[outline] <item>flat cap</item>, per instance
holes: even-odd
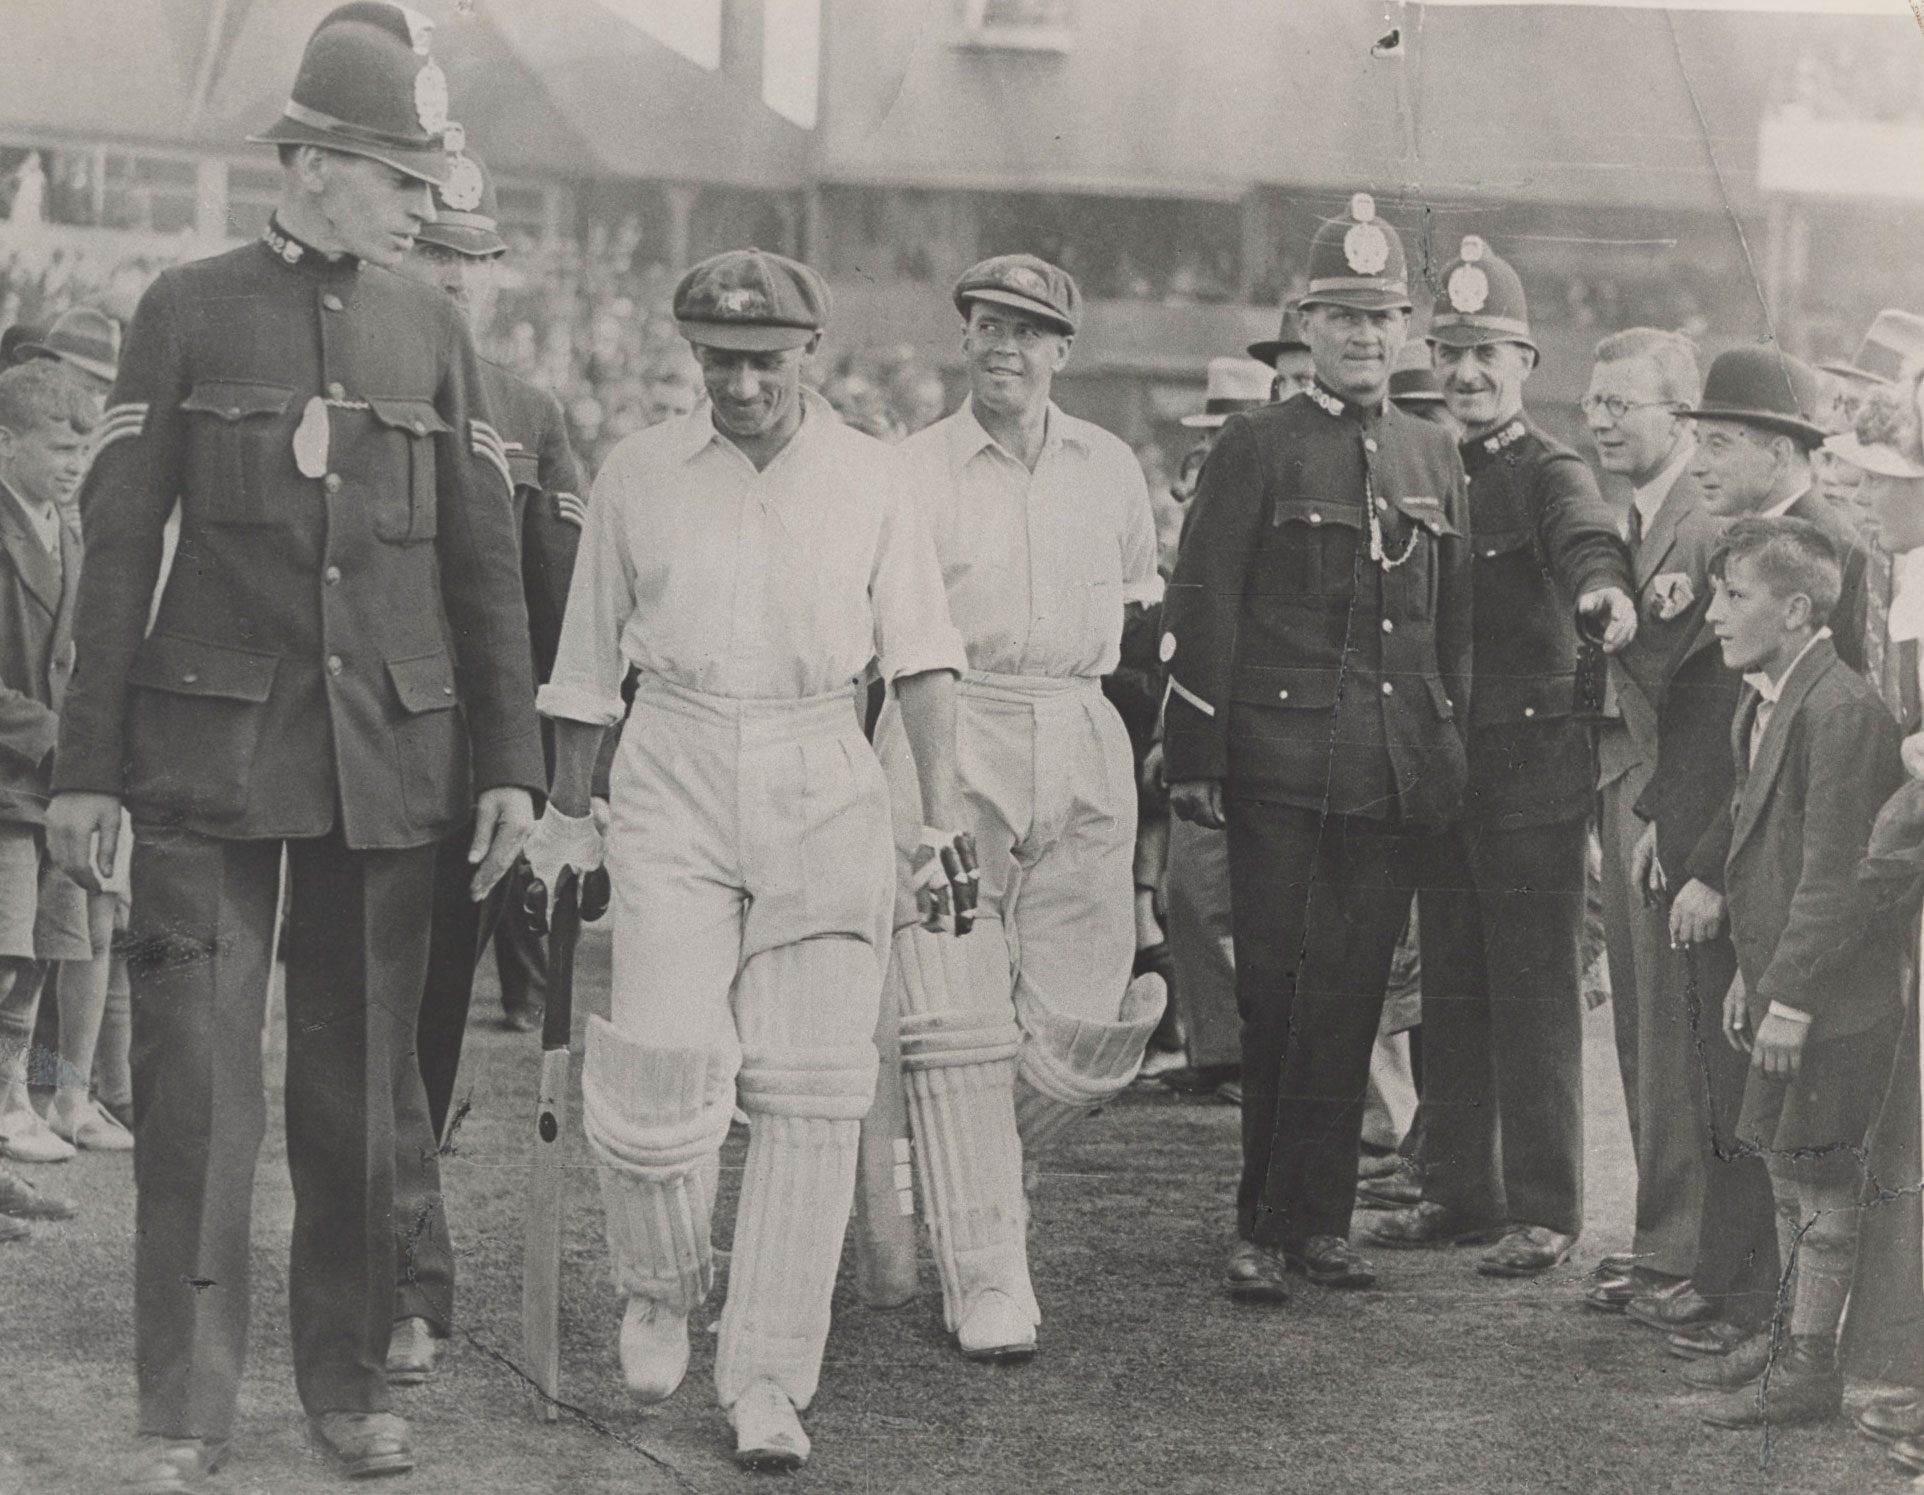
[[[971,300],[982,300],[1012,306],[1050,321],[1071,335],[1078,330],[1082,307],[1081,291],[1068,271],[1030,254],[1010,254],[988,258],[972,267],[957,281],[952,297],[957,310],[966,318]]]
[[[823,278],[810,267],[780,255],[753,248],[723,252],[698,263],[685,274],[674,291],[672,310],[680,332],[691,344],[740,351],[775,351],[802,346],[826,327],[831,298]]]

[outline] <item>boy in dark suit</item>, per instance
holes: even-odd
[[[1785,517],[1741,520],[1729,529],[1710,567],[1716,590],[1708,614],[1728,666],[1744,672],[1746,686],[1731,731],[1736,774],[1730,813],[1715,822],[1691,856],[1693,874],[1720,870],[1740,975],[1724,1005],[1724,1034],[1753,1057],[1737,1132],[1741,1145],[1764,1152],[1777,1204],[1780,1254],[1787,1266],[1788,1344],[1778,1323],[1731,1352],[1731,1366],[1755,1367],[1754,1381],[1719,1398],[1703,1415],[1710,1425],[1741,1429],[1836,1417],[1842,1402],[1835,1341],[1855,1271],[1862,1147],[1885,1087],[1900,1028],[1901,921],[1881,916],[1880,893],[1855,877],[1878,809],[1903,780],[1897,728],[1874,689],[1841,662],[1826,625],[1842,587],[1842,565],[1829,537],[1808,521]]]

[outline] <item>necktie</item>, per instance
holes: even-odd
[[[1749,737],[1747,763],[1753,766],[1759,748],[1764,737],[1775,703],[1769,699],[1759,695],[1753,715]]]
[[[1892,648],[1889,633],[1891,599],[1894,582],[1894,559],[1882,552],[1873,550],[1866,570],[1867,618],[1865,646],[1867,675],[1894,714],[1901,719],[1904,712],[1904,694],[1898,672],[1901,665],[1901,651]]]
[[[1627,533],[1627,545],[1633,566],[1637,558],[1643,536],[1643,515],[1633,498],[1628,518]]]

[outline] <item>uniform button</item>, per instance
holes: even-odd
[[[342,574],[338,566],[330,565],[325,569],[323,578],[326,585],[333,586],[340,582]]]
[[[199,678],[198,674],[192,671],[182,673],[181,680],[183,684],[192,684],[197,683]]]
[[[323,479],[324,487],[329,493],[336,493],[341,489],[342,479],[338,473],[328,473]]]
[[[1376,500],[1376,505],[1379,511],[1387,513],[1390,507],[1389,502],[1385,499],[1380,498]]]
[[[1365,437],[1363,444],[1366,450],[1373,453],[1378,450],[1378,444],[1375,438]]]
[[[328,293],[323,296],[322,301],[324,308],[330,311],[337,312],[344,310],[344,304],[340,297],[332,293]]]
[[[444,695],[452,696],[455,693],[453,687],[449,686],[444,686],[442,689]]]
[[[337,381],[329,384],[327,388],[328,398],[335,400],[344,400],[346,396],[346,391],[343,384]]]
[[[1309,523],[1313,525],[1318,525],[1323,521],[1320,512],[1312,511],[1308,517]]]
[[[1287,700],[1289,697],[1289,691],[1286,689],[1279,691],[1279,700]]]
[[[1381,620],[1381,628],[1384,633],[1390,633],[1394,631],[1394,624],[1392,620],[1386,617]]]
[[[327,672],[332,676],[337,676],[342,672],[343,662],[338,655],[329,655],[326,661]]]
[[[237,420],[241,414],[241,409],[237,406],[228,406],[225,413],[227,418],[231,420]]]
[[[1523,714],[1525,718],[1533,718],[1536,713],[1534,707],[1524,707]]]
[[[1386,696],[1393,694],[1393,686],[1391,682],[1386,680],[1381,685],[1381,693]]]
[[[417,417],[412,423],[412,427],[416,434],[424,434],[426,430],[425,422]]]
[[[1493,558],[1498,554],[1497,550],[1493,548],[1490,548],[1485,551],[1486,558]]]

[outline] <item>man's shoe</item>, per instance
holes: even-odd
[[[1625,1275],[1599,1278],[1585,1293],[1582,1300],[1585,1307],[1604,1312],[1623,1313],[1633,1299],[1649,1296],[1676,1285],[1684,1279],[1638,1266],[1633,1268]]]
[[[70,1199],[47,1193],[5,1168],[0,1168],[0,1216],[10,1216],[20,1219],[65,1220],[74,1217],[78,1212],[77,1204]]]
[[[1187,1066],[1162,1071],[1157,1077],[1164,1086],[1179,1094],[1197,1097],[1205,1097],[1215,1095],[1223,1083],[1240,1078],[1240,1066],[1235,1064],[1215,1064],[1217,1065]]]
[[[1924,1438],[1902,1438],[1891,1445],[1890,1458],[1893,1464],[1911,1474],[1924,1474]]]
[[[0,1117],[0,1155],[16,1161],[41,1164],[65,1162],[77,1155],[74,1145],[56,1135],[30,1106],[23,1105]]]
[[[1163,1076],[1186,1067],[1186,1061],[1182,1051],[1150,1048],[1145,1050],[1138,1071],[1135,1083],[1141,1085],[1154,1085]]]
[[[633,1296],[628,1299],[619,1339],[619,1357],[626,1386],[644,1403],[659,1403],[672,1395],[685,1376],[690,1354],[686,1315],[650,1298]]]
[[[1332,1288],[1359,1289],[1373,1285],[1375,1278],[1374,1268],[1342,1236],[1326,1235],[1312,1237],[1297,1246],[1284,1248],[1284,1259],[1289,1268],[1304,1275],[1311,1284]]]
[[[1232,1248],[1225,1272],[1224,1285],[1229,1296],[1238,1301],[1261,1303],[1282,1303],[1288,1299],[1287,1267],[1278,1251],[1247,1241],[1240,1241]]]
[[[1639,1257],[1629,1253],[1613,1253],[1601,1258],[1590,1274],[1592,1280],[1600,1282],[1606,1279],[1626,1277],[1639,1266]]]
[[[1788,1347],[1757,1385],[1729,1392],[1701,1414],[1703,1422],[1715,1427],[1738,1429],[1818,1423],[1835,1419],[1842,1410],[1843,1387],[1832,1343],[1814,1336],[1793,1336]]]
[[[542,1026],[544,1014],[542,1007],[519,1004],[504,1008],[501,1026],[509,1032],[524,1033],[536,1031]]]
[[[1883,1443],[1891,1444],[1907,1439],[1924,1438],[1924,1397],[1905,1402],[1874,1404],[1868,1407],[1855,1418],[1855,1426],[1865,1435]]]
[[[1479,1274],[1492,1277],[1515,1278],[1534,1277],[1559,1265],[1567,1258],[1575,1243],[1577,1237],[1543,1226],[1521,1226],[1513,1228],[1478,1259],[1477,1270]]]
[[[974,1361],[996,1363],[1014,1363],[1033,1359],[1037,1347],[1035,1326],[1009,1295],[999,1290],[991,1289],[979,1294],[969,1306],[957,1330],[957,1341],[964,1357]]]
[[[135,1146],[133,1136],[82,1088],[57,1089],[46,1118],[47,1127],[57,1136],[80,1149],[109,1152],[131,1151]]]
[[[1751,1332],[1724,1321],[1714,1319],[1666,1334],[1666,1349],[1674,1356],[1685,1359],[1717,1358],[1726,1355],[1751,1337]]]
[[[1239,1076],[1223,1081],[1216,1089],[1215,1098],[1223,1103],[1241,1108],[1244,1099],[1242,1082]]]
[[[1626,1318],[1665,1333],[1715,1319],[1716,1308],[1686,1279],[1655,1293],[1634,1297],[1625,1307]]]
[[[1383,1179],[1395,1173],[1405,1160],[1401,1155],[1394,1151],[1373,1152],[1366,1149],[1359,1158],[1358,1175],[1359,1182]]]
[[[227,1442],[144,1435],[132,1466],[127,1488],[131,1495],[179,1495],[204,1489],[207,1478],[218,1470],[228,1451]]]
[[[1359,1178],[1357,1193],[1357,1207],[1372,1211],[1395,1210],[1413,1207],[1423,1202],[1423,1172],[1420,1164],[1413,1160],[1399,1157],[1394,1168],[1384,1176],[1375,1178]]]
[[[393,1326],[385,1363],[387,1383],[393,1387],[416,1386],[426,1383],[434,1374],[441,1349],[441,1341],[426,1318],[413,1316],[397,1321]]]
[[[1421,1201],[1413,1206],[1381,1214],[1366,1227],[1370,1243],[1392,1249],[1408,1250],[1490,1243],[1505,1235],[1501,1224],[1474,1221],[1448,1206],[1432,1201]]]
[[[787,1472],[800,1468],[807,1460],[811,1446],[790,1399],[771,1381],[763,1378],[749,1387],[728,1411],[737,1434],[736,1462],[745,1468],[765,1472]]]
[[[1750,1385],[1761,1378],[1773,1355],[1771,1332],[1767,1329],[1750,1336],[1722,1356],[1702,1359],[1684,1368],[1681,1375],[1685,1383],[1696,1389],[1729,1391]]]
[[[368,1478],[409,1472],[415,1467],[406,1420],[395,1414],[336,1411],[309,1418],[308,1429],[311,1444],[350,1478]]]

